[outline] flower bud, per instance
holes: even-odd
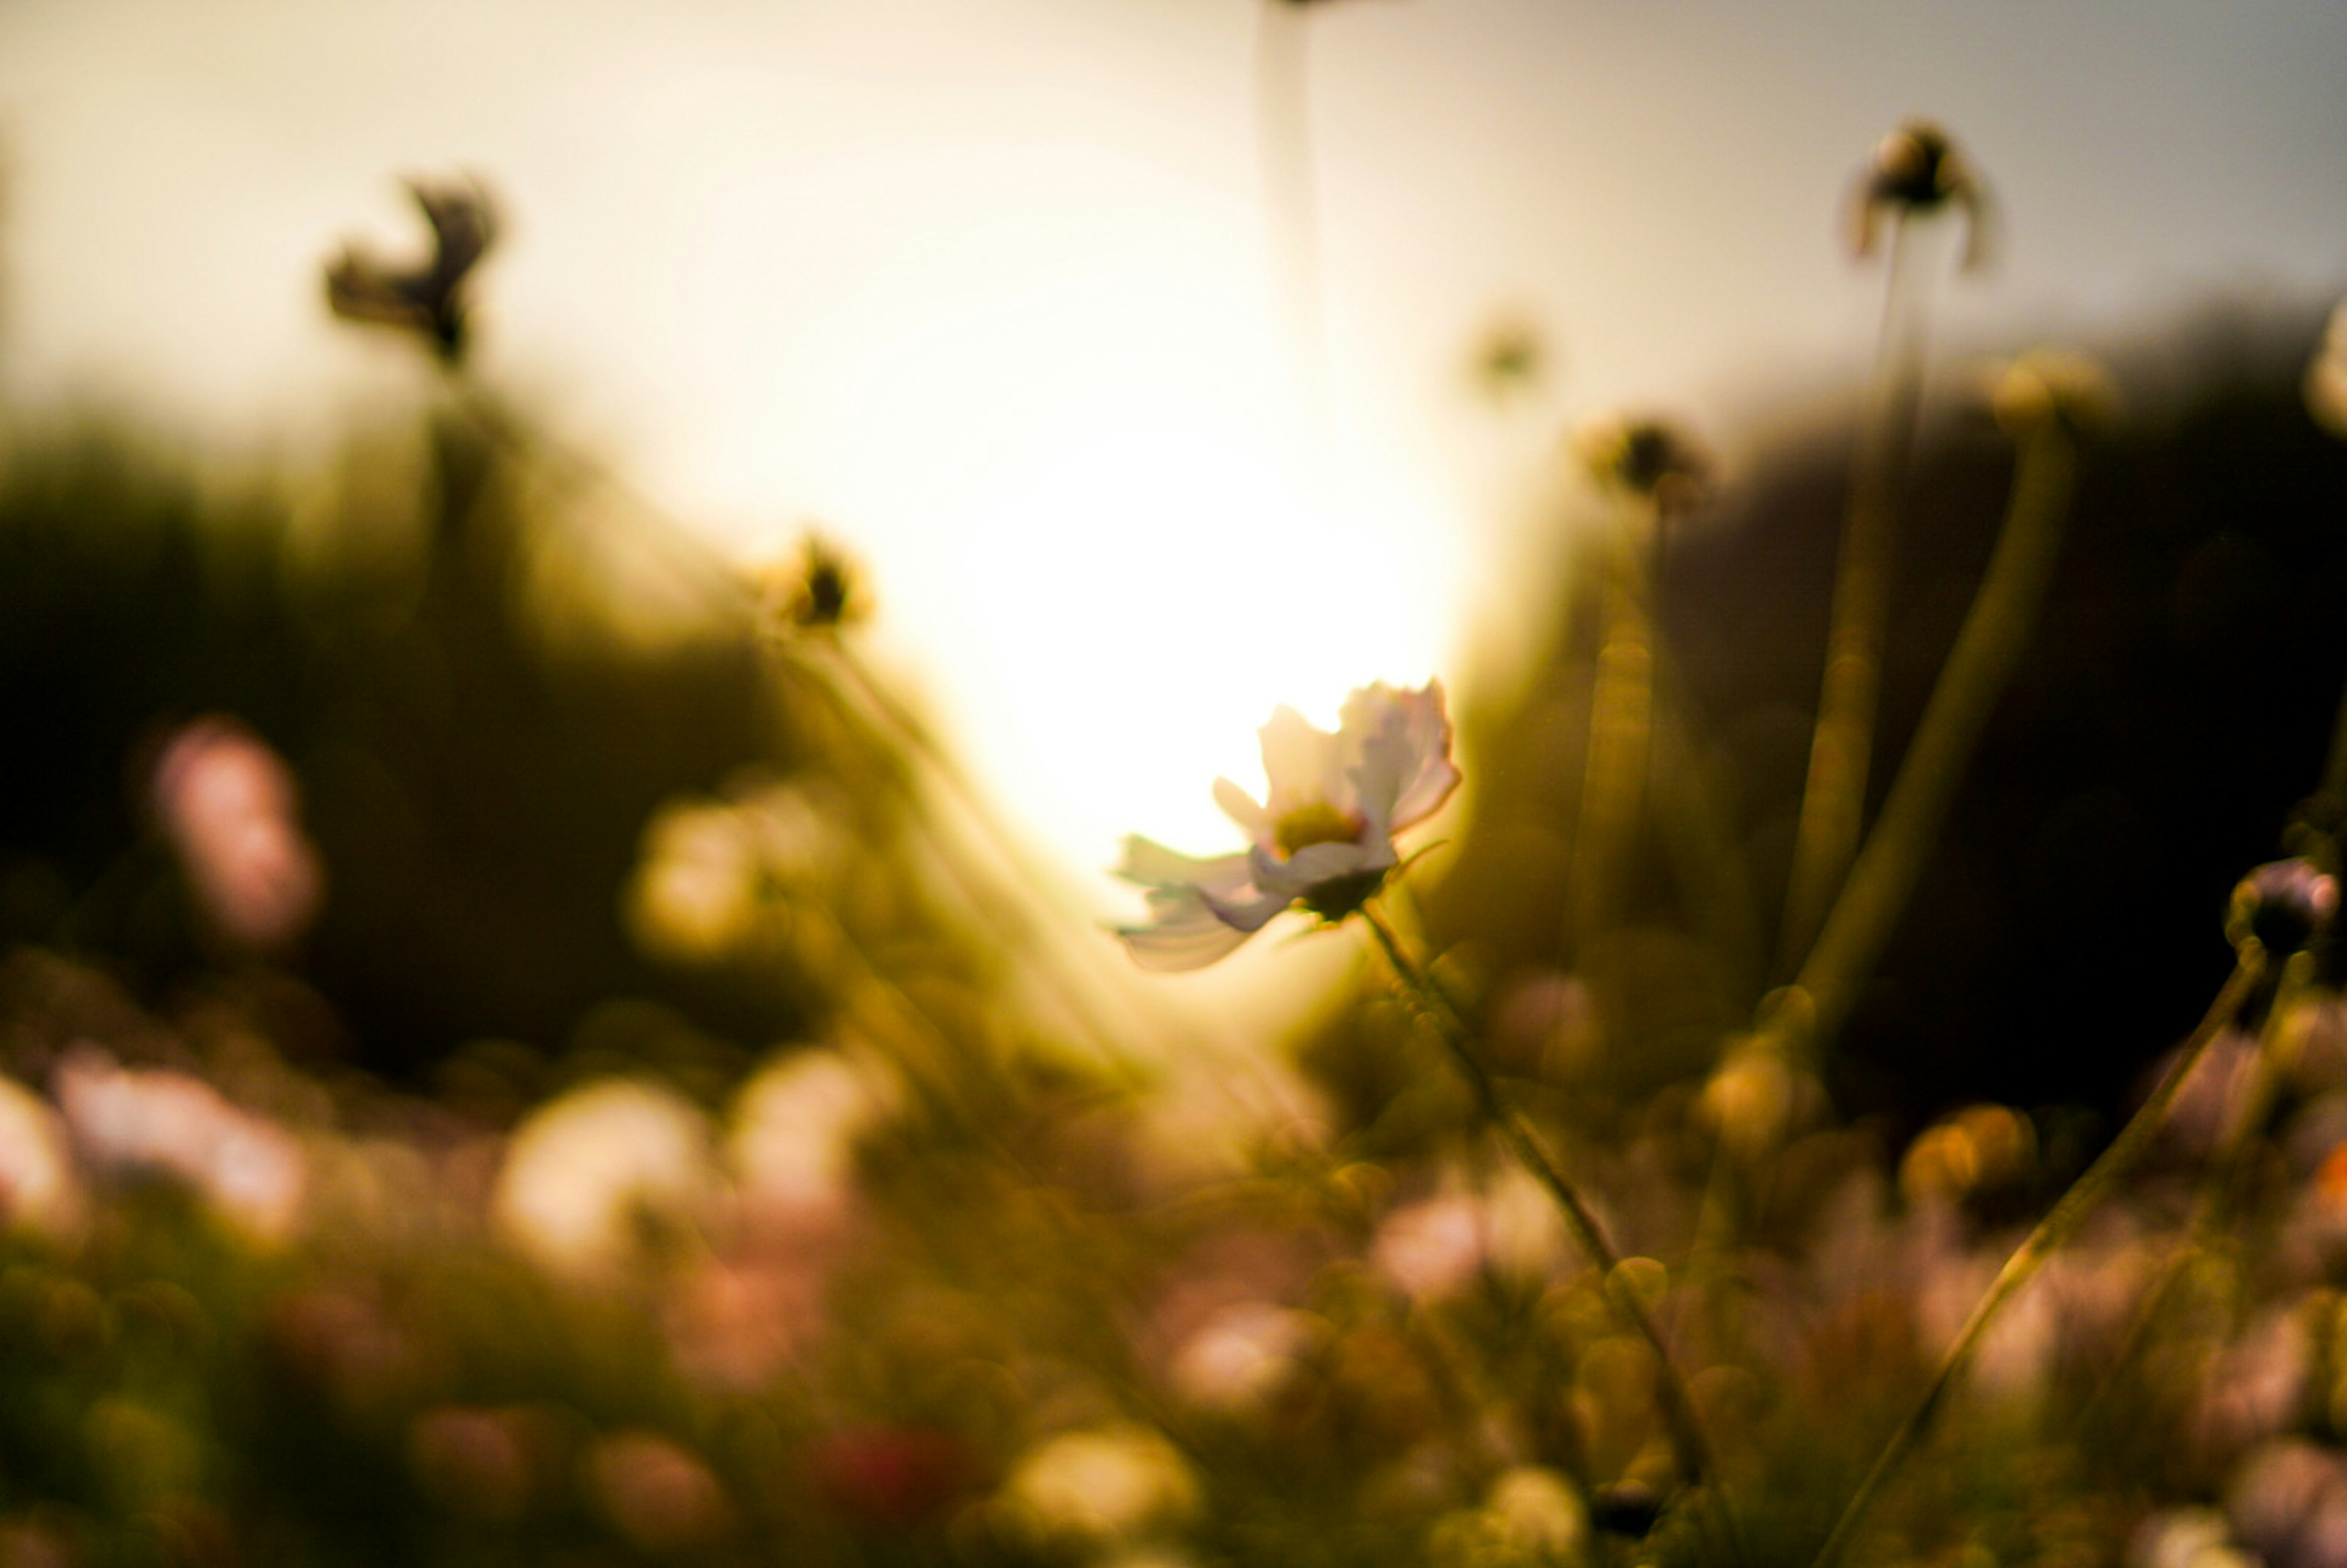
[[[1880,141],[1854,186],[1847,206],[1847,223],[1852,253],[1862,257],[1873,253],[1881,219],[1886,212],[1899,218],[1932,212],[1952,204],[1963,208],[1968,225],[1963,265],[1969,270],[1985,260],[1987,193],[1977,174],[1942,128],[1930,121],[1915,118]]]
[[[392,326],[422,333],[446,360],[460,358],[467,337],[467,280],[496,238],[497,224],[494,205],[479,181],[467,178],[445,183],[411,179],[405,183],[434,234],[434,250],[428,261],[405,268],[386,263],[374,254],[350,245],[328,269],[325,281],[330,309],[344,320]]]
[[[864,619],[870,608],[857,566],[842,551],[818,534],[808,534],[795,560],[774,567],[763,574],[762,598],[769,625],[784,633],[823,633]]]
[[[1656,417],[1614,417],[1594,422],[1576,434],[1573,445],[1594,478],[1606,488],[1649,499],[1667,510],[1686,506],[1701,498],[1709,487],[1713,466],[1707,454],[1674,425]]]

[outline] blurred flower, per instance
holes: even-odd
[[[536,1450],[544,1444],[527,1411],[440,1406],[420,1412],[409,1422],[406,1445],[409,1463],[425,1492],[444,1508],[481,1518],[500,1521],[517,1520],[528,1511],[536,1491]]]
[[[495,239],[497,226],[494,206],[480,182],[469,178],[446,182],[405,181],[434,233],[432,258],[422,263],[400,268],[350,245],[326,271],[327,301],[335,314],[346,320],[387,325],[422,333],[446,360],[459,357],[465,345],[467,319],[466,284],[472,272]]]
[[[348,1279],[295,1287],[274,1299],[269,1311],[268,1341],[282,1367],[326,1397],[345,1414],[372,1418],[412,1407],[416,1392],[433,1370],[434,1350],[367,1280]]]
[[[2255,1551],[2269,1568],[2335,1568],[2347,1552],[2347,1467],[2337,1454],[2300,1438],[2277,1438],[2260,1445],[2244,1459],[2226,1489],[2225,1508],[2238,1539]]]
[[[811,532],[805,537],[796,559],[767,567],[758,573],[762,607],[771,627],[784,632],[827,632],[865,619],[872,608],[858,568],[850,558],[821,535]]]
[[[1516,1466],[1496,1478],[1481,1507],[1456,1512],[1439,1522],[1429,1542],[1430,1561],[1443,1568],[1510,1568],[1579,1563],[1584,1559],[1589,1530],[1588,1511],[1569,1482],[1555,1471],[1538,1466]]]
[[[56,1096],[75,1144],[89,1163],[103,1171],[163,1173],[185,1182],[219,1213],[257,1240],[277,1242],[291,1233],[301,1213],[306,1168],[300,1146],[290,1133],[268,1120],[232,1105],[210,1085],[179,1071],[118,1068],[104,1050],[86,1044],[70,1051],[56,1071]]]
[[[1925,1131],[1911,1144],[1899,1167],[1899,1187],[1911,1204],[1932,1198],[1960,1202],[1979,1193],[2016,1186],[2034,1173],[2036,1152],[2035,1130],[2030,1122],[2004,1106],[1984,1104],[1970,1107]]]
[[[2315,1353],[2311,1331],[2301,1313],[2271,1309],[2251,1324],[2239,1340],[2221,1348],[2209,1359],[2200,1386],[2194,1422],[2199,1440],[2213,1453],[2226,1454],[2287,1431],[2305,1408]],[[2347,1471],[2342,1471],[2341,1487],[2347,1488]]]
[[[2333,435],[2347,439],[2347,302],[2342,302],[2331,314],[2322,341],[2305,373],[2303,390],[2306,405],[2316,423]]]
[[[678,1364],[697,1380],[728,1390],[750,1392],[764,1388],[786,1363],[805,1358],[827,1327],[826,1299],[832,1266],[844,1255],[847,1233],[835,1226],[777,1236],[769,1226],[737,1255],[697,1260],[669,1286],[660,1307]]]
[[[1710,484],[1713,463],[1706,453],[1675,425],[1658,418],[1614,416],[1594,421],[1576,432],[1573,445],[1594,478],[1605,488],[1652,500],[1664,510],[1675,510],[1699,501]]]
[[[699,1458],[671,1439],[648,1431],[617,1433],[598,1442],[587,1460],[588,1478],[596,1499],[621,1535],[645,1553],[666,1554],[704,1545],[732,1532],[733,1509],[717,1478]]]
[[[763,1069],[743,1087],[733,1107],[724,1148],[724,1168],[734,1183],[731,1224],[720,1228],[716,1253],[694,1260],[673,1283],[660,1308],[681,1362],[691,1374],[711,1384],[743,1390],[763,1387],[784,1363],[805,1357],[828,1327],[827,1300],[832,1272],[856,1242],[853,1179],[856,1141],[897,1104],[895,1081],[877,1064],[824,1049],[805,1049]]]
[[[2223,1515],[2206,1508],[2170,1509],[2146,1518],[2130,1538],[2124,1568],[2261,1568],[2260,1562],[2232,1544]]]
[[[752,826],[736,808],[715,801],[686,800],[665,803],[645,826],[641,856],[623,895],[627,927],[641,948],[655,957],[677,962],[706,963],[721,959],[738,948],[755,926],[762,889],[757,842]]]
[[[572,1091],[538,1110],[514,1132],[491,1204],[498,1222],[519,1245],[548,1266],[565,1272],[590,1273],[624,1264],[638,1253],[647,1228],[692,1225],[713,1194],[717,1177],[709,1155],[710,1129],[703,1112],[671,1091],[641,1081],[606,1080]]]
[[[1176,1350],[1168,1371],[1170,1383],[1188,1402],[1207,1409],[1235,1412],[1261,1405],[1285,1386],[1299,1368],[1300,1359],[1326,1324],[1313,1315],[1257,1301],[1235,1303],[1216,1313]]]
[[[13,1079],[0,1076],[0,1223],[53,1235],[70,1229],[80,1214],[81,1202],[65,1124],[51,1104]]]
[[[1925,119],[1911,119],[1880,141],[1852,190],[1846,207],[1846,226],[1851,251],[1861,257],[1873,253],[1881,220],[1887,212],[1898,218],[1934,211],[1952,204],[1963,210],[1967,223],[1964,266],[1972,269],[1986,259],[1988,244],[1988,195],[1975,170],[1938,125]]]
[[[975,1468],[969,1450],[950,1432],[915,1427],[876,1427],[834,1431],[818,1440],[807,1457],[815,1491],[838,1512],[866,1524],[912,1526],[941,1516],[969,1488]]]
[[[1346,700],[1337,733],[1323,732],[1284,705],[1260,732],[1268,797],[1260,804],[1226,778],[1215,781],[1215,801],[1255,841],[1249,851],[1207,859],[1187,857],[1140,836],[1128,837],[1120,875],[1145,887],[1153,923],[1119,931],[1140,965],[1157,970],[1195,969],[1225,956],[1283,910],[1298,905],[1330,924],[1359,909],[1399,862],[1392,836],[1432,815],[1460,780],[1450,756],[1450,729],[1439,681],[1421,689],[1398,691],[1380,683],[1357,690]]]
[[[856,1141],[895,1110],[899,1097],[896,1082],[877,1061],[820,1048],[798,1051],[763,1069],[744,1085],[734,1105],[725,1153],[746,1196],[754,1202],[796,1209],[829,1209],[840,1203],[851,1180]]]
[[[1195,1512],[1199,1502],[1198,1483],[1180,1452],[1161,1434],[1142,1426],[1126,1424],[1062,1434],[1030,1449],[1020,1460],[1004,1488],[1001,1501],[1010,1520],[1030,1534],[1043,1538],[1128,1539],[1150,1529],[1176,1522]]]
[[[2304,859],[2293,858],[2269,863],[2253,869],[2234,888],[2226,921],[2227,936],[2237,948],[2253,938],[2275,958],[2286,957],[2315,942],[2325,934],[2338,908],[2340,897],[2337,880]]]
[[[1455,1293],[1486,1270],[1520,1280],[1543,1278],[1563,1256],[1564,1237],[1553,1204],[1535,1180],[1518,1167],[1508,1166],[1494,1176],[1485,1193],[1450,1193],[1398,1209],[1380,1225],[1371,1249],[1377,1268],[1413,1299],[1423,1301]]]
[[[213,714],[187,724],[167,741],[151,777],[150,798],[158,820],[177,854],[202,917],[214,931],[240,948],[264,953],[281,948],[300,936],[314,917],[322,902],[325,876],[318,856],[295,818],[299,794],[291,772],[276,753],[235,718]]]
[[[1740,1159],[1757,1159],[1777,1147],[1790,1132],[1815,1120],[1822,1107],[1823,1093],[1814,1075],[1798,1067],[1765,1038],[1741,1040],[1730,1048],[1705,1083],[1697,1105],[1701,1122],[1717,1135],[1725,1146]]]
[[[645,825],[639,859],[622,897],[625,922],[634,940],[647,954],[676,963],[708,964],[732,958],[769,925],[788,921],[787,896],[819,897],[834,859],[834,838],[816,804],[794,783],[774,783],[742,788],[730,800],[682,795],[663,803]]]

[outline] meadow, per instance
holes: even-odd
[[[1232,818],[1225,845],[1125,845],[1144,912],[1110,930],[1082,918],[866,636],[891,610],[845,518],[754,570],[723,562],[473,364],[506,195],[468,178],[416,183],[417,251],[331,256],[321,308],[435,366],[429,394],[353,433],[327,475],[222,474],[115,416],[0,418],[0,652],[9,733],[0,847],[0,1563],[1310,1564],[2322,1568],[2347,1561],[2347,1030],[2333,933],[2346,814],[2346,329],[2280,314],[2201,322],[2184,383],[2148,395],[2125,360],[2030,351],[1964,391],[1929,373],[1930,267],[1986,241],[1990,187],[1942,128],[1912,121],[1855,159],[1841,241],[1887,292],[1881,359],[1848,418],[1727,475],[1696,433],[1638,411],[1559,435],[1567,559],[1522,682],[1306,692],[1264,723],[1262,781],[1197,779]],[[1284,939],[1347,946],[1358,961],[1296,1038],[1191,1039],[1123,981]],[[587,532],[614,530],[692,614],[650,637],[574,575]],[[1494,397],[1538,368],[1538,341],[1510,338],[1480,363]]]

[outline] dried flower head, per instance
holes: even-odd
[[[2289,858],[2257,866],[2238,884],[2232,895],[2226,923],[2228,938],[2238,948],[2253,939],[2277,958],[2311,946],[2326,933],[2340,904],[2339,881],[2303,858]]]
[[[1852,189],[1846,208],[1846,227],[1852,252],[1861,257],[1872,254],[1885,213],[1898,220],[1953,206],[1963,209],[1967,224],[1963,265],[1970,270],[1985,261],[1989,244],[1989,202],[1986,189],[1973,167],[1939,126],[1926,119],[1911,119],[1880,141]]]
[[[1573,446],[1597,482],[1604,488],[1651,500],[1666,511],[1694,504],[1708,490],[1713,466],[1710,456],[1676,426],[1660,418],[1612,416],[1585,425],[1573,437]]]
[[[870,608],[859,569],[853,559],[820,534],[808,533],[795,559],[770,567],[762,575],[761,597],[769,626],[786,633],[826,633],[866,618]]]
[[[1162,971],[1201,968],[1228,954],[1277,914],[1297,906],[1331,924],[1360,909],[1400,861],[1392,836],[1430,815],[1448,797],[1460,778],[1450,757],[1450,729],[1439,681],[1414,692],[1377,684],[1354,691],[1344,703],[1337,733],[1321,732],[1291,708],[1281,707],[1260,733],[1268,791],[1260,804],[1227,778],[1215,781],[1215,800],[1254,841],[1248,851],[1204,859],[1186,856],[1137,835],[1127,839],[1121,876],[1147,888],[1152,923],[1118,931],[1140,964]]]
[[[468,278],[497,236],[497,222],[494,207],[482,184],[469,177],[440,183],[411,179],[405,182],[434,233],[434,249],[428,261],[405,266],[388,263],[371,253],[348,244],[326,273],[327,301],[335,314],[346,320],[393,326],[422,334],[449,361],[460,357],[466,341]]]

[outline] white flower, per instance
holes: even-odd
[[[654,1083],[610,1078],[575,1089],[531,1113],[512,1134],[493,1199],[493,1212],[508,1236],[551,1270],[588,1278],[636,1262],[646,1221],[689,1227],[705,1212],[720,1181],[710,1153],[712,1131],[705,1114],[681,1096]]]
[[[1276,915],[1296,905],[1331,923],[1358,909],[1399,862],[1393,835],[1427,818],[1444,803],[1460,778],[1450,757],[1450,729],[1440,682],[1399,692],[1380,683],[1356,690],[1344,702],[1337,733],[1322,732],[1289,707],[1281,707],[1260,731],[1268,798],[1260,804],[1227,779],[1216,779],[1215,801],[1254,840],[1248,851],[1194,859],[1138,836],[1128,838],[1119,875],[1146,887],[1152,923],[1119,930],[1137,961],[1149,969],[1183,970],[1204,967],[1232,951]]]

